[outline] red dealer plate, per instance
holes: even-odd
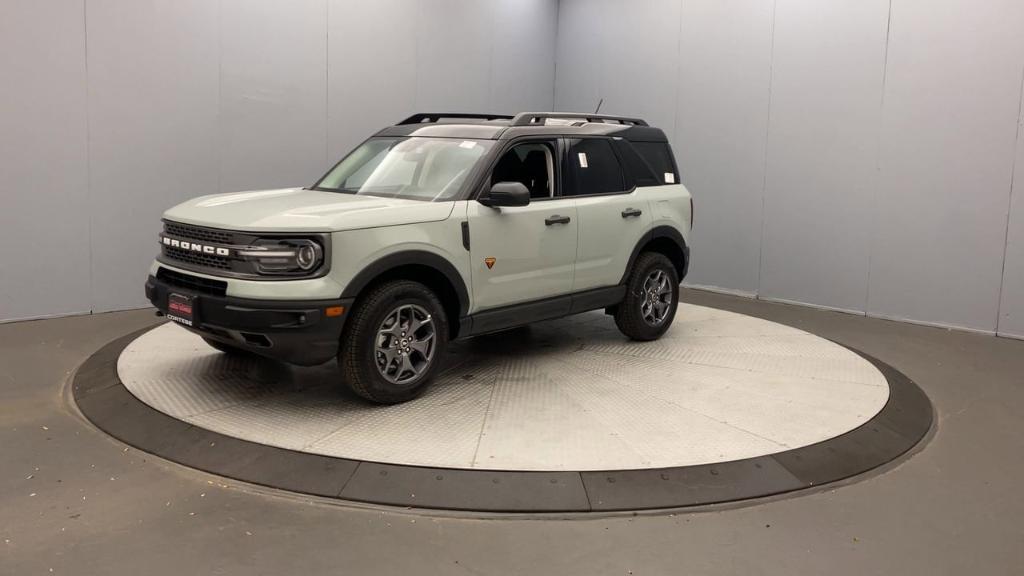
[[[168,309],[166,313],[167,318],[183,325],[191,327],[195,320],[194,308],[196,299],[195,296],[178,293],[170,293],[168,297]]]

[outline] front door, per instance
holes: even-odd
[[[572,290],[574,266],[576,256],[578,219],[575,199],[560,197],[560,181],[555,140],[528,140],[517,143],[500,158],[485,186],[502,181],[522,182],[531,191],[531,201],[527,206],[491,208],[474,201],[467,202],[467,218],[469,227],[474,313],[494,308],[544,299],[566,294]]]

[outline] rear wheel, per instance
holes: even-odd
[[[416,281],[397,280],[384,283],[372,289],[360,302],[346,325],[338,358],[344,381],[355,394],[374,402],[387,404],[403,402],[418,396],[429,386],[444,356],[448,339],[448,323],[442,304],[432,291]]]
[[[644,252],[639,255],[627,282],[627,293],[623,301],[618,305],[614,316],[616,324],[620,331],[631,339],[645,341],[657,339],[668,329],[674,318],[678,304],[679,290],[678,275],[672,262],[662,254],[654,252]]]

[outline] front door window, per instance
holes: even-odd
[[[530,142],[517,145],[503,155],[496,165],[491,178],[492,185],[498,182],[520,182],[528,188],[531,194],[531,200],[550,198],[554,196],[555,186],[554,154],[552,144],[545,142]]]

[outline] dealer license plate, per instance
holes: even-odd
[[[166,315],[168,319],[186,326],[192,327],[196,320],[195,308],[196,300],[195,296],[178,293],[170,293],[168,296],[168,309]]]

